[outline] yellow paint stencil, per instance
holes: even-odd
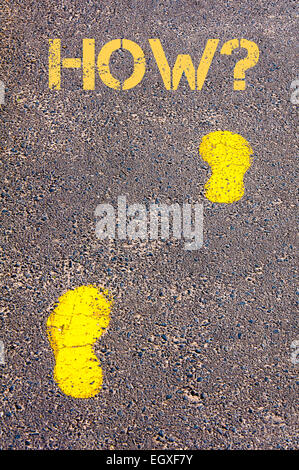
[[[226,131],[218,131],[210,133],[203,137],[202,141],[199,148],[199,152],[203,160],[207,162],[210,166],[212,171],[212,175],[205,186],[205,197],[212,202],[223,203],[231,203],[237,201],[243,197],[244,193],[244,184],[243,179],[245,173],[251,165],[253,151],[250,145],[242,136]]]
[[[77,398],[87,398],[95,396],[101,389],[103,378],[99,361],[93,350],[93,345],[109,325],[111,308],[113,301],[108,292],[91,285],[79,287],[68,291],[58,299],[58,304],[47,320],[47,332],[51,346],[53,350],[56,362],[54,372],[54,379],[65,394]]]

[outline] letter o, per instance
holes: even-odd
[[[131,89],[141,82],[145,73],[146,65],[145,57],[143,51],[138,44],[130,40],[124,39],[115,39],[105,44],[98,55],[97,64],[99,75],[104,84],[109,87],[118,90],[122,89],[125,90]],[[121,48],[126,49],[132,54],[134,61],[134,69],[132,74],[129,78],[125,80],[122,87],[120,81],[114,78],[111,73],[109,65],[111,54]]]

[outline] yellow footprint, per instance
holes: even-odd
[[[245,173],[251,165],[253,151],[250,145],[242,136],[226,131],[217,131],[210,133],[203,137],[202,141],[199,148],[199,152],[203,160],[209,164],[212,170],[212,175],[205,186],[205,197],[212,202],[223,203],[231,203],[237,201],[243,197],[244,193],[244,185],[243,178]]]
[[[109,325],[111,308],[113,301],[108,292],[91,285],[79,287],[68,291],[58,299],[58,304],[47,320],[47,332],[51,346],[53,350],[56,362],[54,372],[54,379],[65,394],[77,398],[87,398],[95,396],[101,389],[103,378],[99,361],[93,350],[93,345]]]

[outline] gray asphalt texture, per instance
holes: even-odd
[[[1,21],[1,78],[6,84],[5,105],[1,107],[1,250],[2,281],[0,338],[5,344],[6,364],[0,366],[1,394],[0,448],[7,449],[298,449],[298,367],[291,362],[291,342],[299,338],[296,308],[296,172],[298,149],[296,144],[297,106],[290,102],[290,83],[297,78],[296,57],[297,10],[295,1],[101,1],[26,1],[5,1]],[[103,389],[94,399],[80,400],[64,396],[53,379],[54,358],[46,334],[46,320],[57,299],[70,288],[93,283],[106,286],[116,299],[109,327],[95,346],[104,374]],[[128,203],[169,202],[204,202],[204,246],[199,251],[185,251],[181,240],[145,242],[101,241],[96,238],[94,211],[99,202],[116,205],[118,195],[127,195]],[[107,41],[118,38],[133,39],[144,51],[148,66],[143,80],[135,89],[125,92],[109,89],[96,77],[96,91],[82,91],[81,70],[63,70],[61,91],[48,90],[48,38],[61,38],[64,57],[82,57],[82,38],[96,38],[96,54]],[[245,177],[246,195],[238,202],[228,205],[212,203],[204,198],[204,187],[211,170],[199,157],[198,149],[202,136],[218,129],[241,134],[254,149],[254,162]],[[160,38],[171,67],[179,53],[189,53],[197,65],[208,37],[221,39],[202,91],[191,92],[184,77],[177,91],[165,90],[147,39]],[[226,40],[243,37],[259,44],[260,62],[246,74],[247,86],[244,92],[233,91],[233,69],[243,52],[221,57],[219,49]],[[132,73],[132,57],[123,50],[112,57],[111,72],[122,81]]]

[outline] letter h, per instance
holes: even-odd
[[[57,90],[61,89],[61,67],[66,68],[82,68],[83,84],[83,90],[95,90],[95,39],[83,39],[83,58],[64,58],[61,60],[61,39],[49,39],[49,88]]]

